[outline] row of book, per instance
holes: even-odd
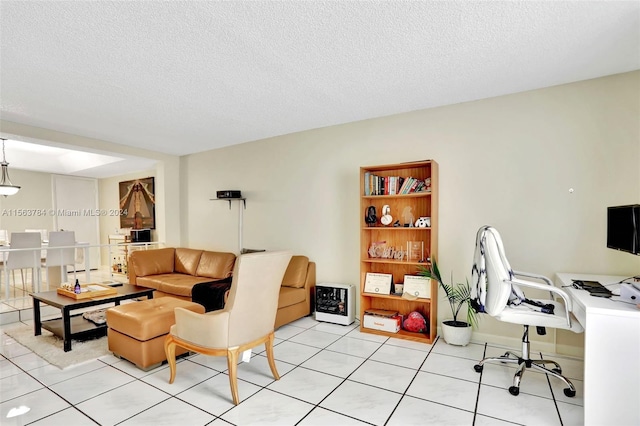
[[[364,181],[364,196],[377,195],[399,195],[420,192],[426,192],[431,190],[431,178],[422,179],[411,177],[406,178],[397,176],[379,176],[369,172],[365,172]]]

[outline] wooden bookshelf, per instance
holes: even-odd
[[[432,160],[417,162],[361,167],[360,172],[360,182],[361,200],[360,207],[361,239],[360,254],[361,263],[360,292],[360,310],[361,332],[400,338],[432,344],[436,337],[437,323],[437,304],[438,286],[434,280],[430,281],[431,299],[408,300],[397,295],[373,294],[363,292],[367,273],[378,273],[393,274],[393,283],[403,283],[405,275],[416,275],[420,266],[428,266],[431,257],[437,257],[438,237],[438,164]],[[381,309],[397,311],[406,317],[411,311],[417,311],[424,315],[427,320],[428,329],[427,333],[414,333],[402,329],[397,334],[364,327],[364,312],[370,309]],[[418,260],[372,257],[368,251],[374,242],[384,242],[385,246],[406,251],[408,241],[421,242],[423,249],[423,258]],[[429,178],[431,186],[423,185],[422,191],[398,194],[399,187],[397,177],[405,180],[410,177],[423,182]],[[405,227],[403,213],[408,207],[416,221],[420,217],[430,217],[430,227]],[[371,174],[380,180],[395,182],[394,190],[385,184],[382,191],[374,192],[372,182]],[[390,225],[384,226],[380,221],[385,204],[389,206],[393,219]],[[369,226],[365,220],[369,206],[375,206],[377,221]],[[399,219],[399,226],[392,226]]]

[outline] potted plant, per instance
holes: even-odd
[[[444,340],[449,344],[465,346],[470,342],[472,329],[477,327],[478,318],[477,313],[473,308],[471,302],[471,286],[467,280],[463,283],[453,283],[453,276],[449,285],[442,280],[435,258],[429,268],[423,266],[419,267],[418,274],[436,280],[444,291],[451,310],[453,318],[444,320],[441,325]],[[462,320],[457,317],[466,305],[466,320]]]

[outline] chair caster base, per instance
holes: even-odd
[[[515,396],[519,395],[519,387],[513,386],[512,386],[508,388],[509,392],[509,393]]]
[[[476,364],[478,365],[474,365],[474,370],[479,373],[483,371],[483,365]]]
[[[576,395],[576,391],[569,388],[566,388],[562,391],[564,391],[565,396],[570,397],[574,397]]]

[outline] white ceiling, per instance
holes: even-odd
[[[298,131],[507,94],[640,69],[640,1],[544,1],[540,2],[330,1],[14,1],[0,1],[0,111],[2,119],[175,155],[183,155]]]

